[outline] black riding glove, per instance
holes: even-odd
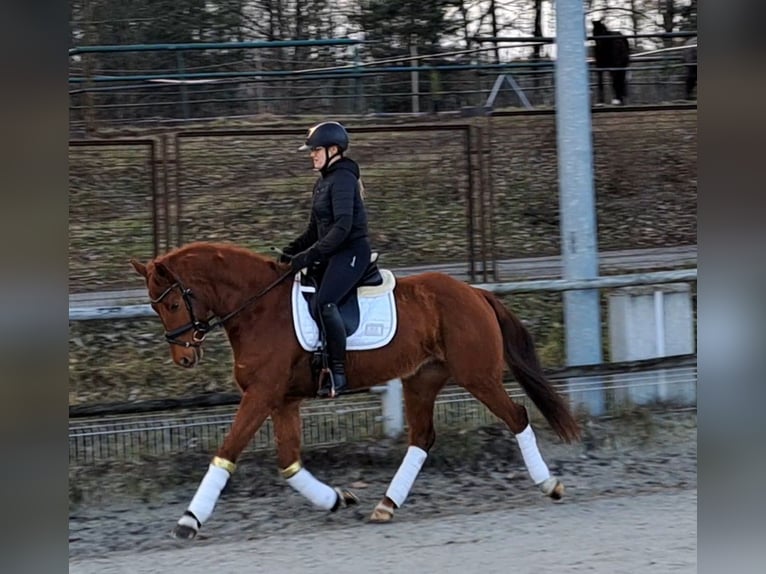
[[[290,259],[291,271],[296,272],[306,267],[310,268],[321,264],[321,256],[319,252],[315,247],[312,247],[295,255]]]
[[[282,250],[279,255],[278,260],[279,263],[290,263],[293,256],[293,251],[288,248]]]

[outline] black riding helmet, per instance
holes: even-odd
[[[299,149],[299,151],[305,151],[319,147],[329,148],[329,146],[336,145],[340,150],[342,154],[349,146],[349,139],[347,131],[340,123],[332,121],[327,121],[318,124],[309,129],[305,142]]]

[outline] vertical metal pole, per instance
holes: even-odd
[[[256,90],[255,113],[258,114],[270,111],[267,104],[264,101],[263,77],[259,75],[256,77],[255,92]],[[254,56],[256,72],[261,72],[263,68],[262,61],[259,49],[255,49]]]
[[[363,74],[363,70],[361,66],[361,60],[358,46],[354,46],[354,61],[356,68],[355,82],[356,100],[355,108],[357,113],[362,114],[365,112],[364,78]]]
[[[581,0],[556,0],[556,60],[555,64],[557,133],[562,260],[565,279],[589,279],[598,277],[598,254],[591,135],[590,99],[587,71],[583,4]],[[564,313],[567,365],[599,364],[602,360],[599,290],[586,290],[564,292]],[[593,415],[603,414],[604,408],[604,396],[602,388],[572,394],[574,405],[585,407]],[[598,381],[582,381],[592,387]]]
[[[188,92],[187,86],[185,82],[185,65],[182,52],[177,50],[176,54],[177,60],[177,65],[181,82],[180,87],[182,102],[183,119],[189,119],[190,115],[189,111]]]
[[[479,191],[478,210],[479,245],[482,264],[482,279],[484,283],[488,282],[486,247],[486,221],[485,198],[484,192],[485,188],[486,175],[483,164],[484,150],[484,140],[482,130],[480,126],[475,126],[475,132],[477,135],[477,156],[479,173],[478,174],[479,183],[478,188]]]
[[[181,183],[181,134],[176,133],[175,136],[175,189],[175,216],[177,236],[177,246],[181,246],[183,241],[182,232],[182,218]]]
[[[162,153],[163,179],[163,204],[165,235],[165,239],[164,250],[171,250],[170,221],[170,204],[169,197],[170,193],[169,178],[169,164],[168,137],[166,133],[161,136]]]
[[[413,58],[411,65],[414,68],[411,72],[411,83],[412,113],[419,113],[419,75],[418,71],[419,61],[415,59],[418,55],[417,46],[415,42],[415,38],[413,36],[410,46],[410,53]]]
[[[467,220],[467,234],[470,282],[476,282],[476,268],[474,238],[474,221],[473,198],[474,177],[472,161],[472,155],[473,151],[472,147],[471,130],[471,126],[465,127],[465,156],[467,163],[468,186],[467,187],[466,204],[467,212],[466,216]]]
[[[151,181],[152,203],[152,219],[153,251],[153,257],[159,256],[159,237],[158,216],[159,206],[157,174],[157,169],[158,161],[156,155],[156,146],[154,140],[149,143],[150,151],[150,157],[149,164]]]

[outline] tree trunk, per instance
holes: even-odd
[[[632,25],[632,30],[634,35],[639,35],[639,16],[636,4],[636,0],[630,0],[631,17]],[[633,38],[633,46],[634,50],[638,50],[639,46],[639,38]]]
[[[675,1],[673,0],[659,0],[660,6],[659,6],[662,17],[663,25],[663,31],[667,33],[672,33],[674,30],[674,17],[676,12]],[[663,45],[665,48],[669,48],[673,46],[672,38],[663,38]]]
[[[490,10],[492,27],[493,37],[497,37],[499,33],[497,21],[496,6],[495,0],[490,0]],[[495,59],[494,63],[498,65],[500,61],[498,44],[497,40],[494,40],[494,51]]]
[[[542,0],[535,0],[534,8],[535,12],[533,36],[540,38],[542,35]],[[533,74],[535,93],[535,97],[538,97],[541,82],[540,81],[539,68],[533,68],[534,76]],[[533,58],[536,60],[540,60],[541,56],[541,44],[537,42],[533,48]]]

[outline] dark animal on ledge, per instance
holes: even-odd
[[[608,30],[605,24],[599,20],[594,20],[592,24],[595,43],[595,48],[594,52],[598,85],[597,100],[598,104],[605,104],[603,78],[603,72],[608,71],[611,76],[614,96],[611,103],[617,105],[624,105],[627,92],[627,69],[630,63],[630,58],[628,41],[620,32]]]

